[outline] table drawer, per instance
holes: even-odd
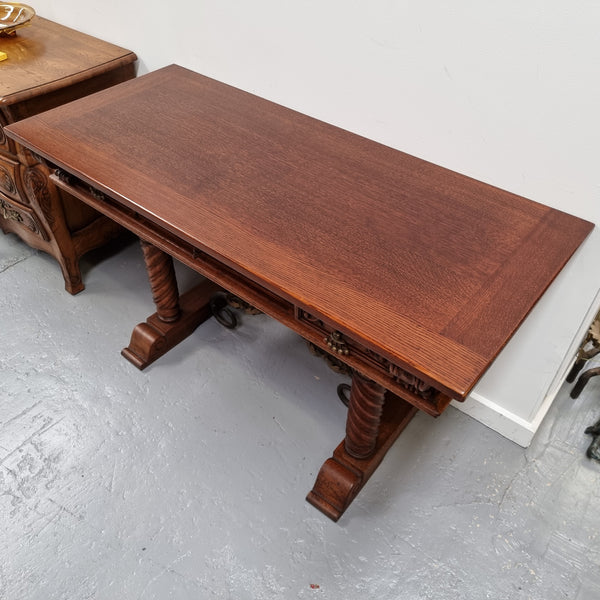
[[[312,331],[317,337],[305,335],[309,340],[329,356],[329,361],[335,367],[337,363],[345,364],[378,381],[388,389],[430,414],[439,415],[449,403],[450,399],[415,375],[398,366],[349,336],[342,333],[330,325],[301,308],[296,308],[296,320],[302,324],[304,329]]]

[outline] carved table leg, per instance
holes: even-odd
[[[174,266],[172,257],[146,241],[140,240],[153,297],[153,300],[156,306],[158,319],[166,323],[176,322],[180,317],[179,294]]]
[[[412,405],[391,393],[378,384],[366,379],[355,371],[353,375],[346,429],[346,436],[333,453],[333,457],[327,460],[322,466],[312,490],[307,496],[307,500],[332,520],[337,521],[372,475],[391,446],[418,410]]]
[[[160,357],[187,337],[203,322],[212,316],[210,308],[210,297],[223,289],[209,280],[205,280],[188,292],[179,296],[173,262],[170,256],[148,242],[142,241],[141,243],[153,297],[157,311],[143,323],[138,324],[133,330],[129,346],[122,350],[122,355],[139,369],[143,369]]]

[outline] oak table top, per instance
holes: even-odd
[[[277,294],[303,307],[389,357],[457,399],[463,400],[594,225],[588,222],[448,170],[173,65],[78,102],[9,126],[9,135],[94,186]]]
[[[214,295],[227,290],[303,335],[316,349],[350,370],[352,378],[345,438],[322,467],[307,500],[336,521],[364,485],[417,408],[438,416],[452,399],[464,399],[592,228],[591,223],[440,167],[174,65],[9,126],[6,133],[59,169],[54,177],[58,185],[140,236],[157,312],[135,328],[124,356],[143,369],[209,317]],[[209,277],[198,289],[179,297],[171,259],[172,255]]]

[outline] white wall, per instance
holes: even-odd
[[[600,224],[600,176],[598,144],[600,137],[600,45],[598,39],[600,4],[595,0],[581,0],[576,3],[554,0],[489,2],[484,0],[425,1],[391,0],[183,0],[166,4],[157,0],[102,0],[35,0],[35,9],[41,15],[129,48],[138,54],[140,74],[174,62],[436,163]],[[584,332],[600,283],[600,231],[595,230],[461,408],[518,442],[526,446],[546,410]]]

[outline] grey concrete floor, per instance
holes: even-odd
[[[336,525],[304,501],[320,466],[343,437],[345,410],[336,398],[335,387],[342,379],[309,353],[301,339],[265,316],[245,317],[239,330],[226,330],[212,320],[143,373],[119,356],[134,325],[154,311],[140,253],[136,243],[94,254],[84,261],[86,290],[74,298],[64,292],[57,264],[45,254],[32,251],[13,235],[0,236],[0,596],[4,600],[173,599],[474,599],[597,600],[600,596],[600,465],[583,455],[591,439],[582,430],[600,417],[600,378],[591,382],[579,400],[571,400],[565,385],[529,449],[524,450],[453,408],[437,420],[420,413],[409,425],[364,490]],[[184,289],[195,276],[180,268]]]

